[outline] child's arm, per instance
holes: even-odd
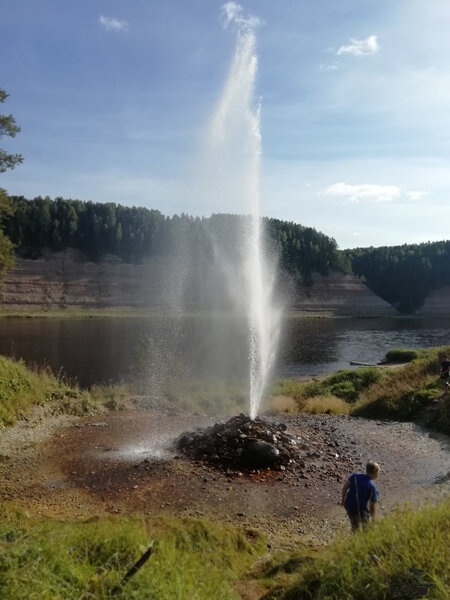
[[[350,487],[350,480],[348,479],[344,484],[343,489],[342,487],[341,506],[344,506],[347,493]]]

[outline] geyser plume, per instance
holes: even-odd
[[[274,361],[279,338],[281,311],[275,300],[274,291],[276,276],[275,262],[266,243],[260,211],[260,182],[261,160],[260,107],[254,100],[255,81],[257,70],[256,39],[255,28],[259,21],[254,17],[244,18],[241,7],[232,1],[223,6],[227,24],[233,22],[238,28],[236,49],[227,80],[213,117],[209,133],[209,177],[213,179],[214,193],[222,196],[221,205],[227,208],[227,212],[235,211],[245,215],[239,228],[238,247],[233,250],[239,255],[238,270],[229,280],[229,291],[236,309],[245,312],[249,330],[250,418],[256,418]],[[218,250],[215,256],[225,273],[230,273],[230,257]]]

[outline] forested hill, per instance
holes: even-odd
[[[96,261],[107,255],[116,255],[126,262],[138,262],[147,257],[168,254],[180,239],[195,248],[195,252],[203,256],[211,252],[210,238],[205,233],[209,230],[230,238],[229,245],[232,249],[233,233],[241,227],[246,218],[233,215],[213,215],[208,218],[195,218],[184,214],[171,217],[164,216],[160,211],[139,207],[127,207],[111,203],[98,203],[58,198],[54,200],[38,197],[31,200],[17,196],[9,196],[13,213],[4,218],[4,231],[14,244],[18,253],[26,258],[38,258],[46,247],[56,252],[71,247],[80,250],[90,259]],[[306,282],[314,270],[326,275],[332,269],[339,268],[341,257],[335,241],[312,228],[273,219],[265,219],[266,227],[280,254],[282,266],[289,272],[301,275]]]
[[[208,218],[197,218],[184,214],[166,217],[160,211],[139,207],[128,207],[111,203],[98,203],[58,198],[54,199],[37,197],[31,200],[17,196],[9,196],[12,210],[3,216],[3,230],[16,247],[16,252],[26,258],[39,258],[45,249],[59,251],[69,248],[79,249],[89,260],[98,261],[107,255],[114,255],[128,263],[138,263],[147,258],[169,255],[182,242],[187,253],[204,261],[214,252],[210,236],[221,242],[228,253],[238,252],[237,233],[246,223],[246,217],[218,213]],[[314,271],[326,276],[332,269],[352,273],[364,280],[373,292],[391,304],[401,313],[410,314],[420,308],[431,291],[450,284],[450,241],[376,248],[361,248],[339,251],[335,240],[311,228],[289,222],[265,218],[265,225],[271,241],[280,257],[281,266],[300,281],[309,283]]]
[[[450,285],[450,241],[424,243],[415,245],[405,245],[388,247],[368,248],[359,248],[343,252],[354,274],[363,278],[371,290],[394,306],[399,312],[409,314],[414,312],[423,305],[425,299],[431,290]]]

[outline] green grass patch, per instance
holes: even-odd
[[[124,406],[125,399],[130,392],[126,386],[95,386],[90,390],[82,390],[77,386],[66,382],[64,378],[53,375],[49,369],[34,369],[27,367],[23,361],[17,361],[0,355],[0,427],[12,425],[20,418],[29,414],[34,406],[45,406],[50,414],[67,414],[81,416],[98,412],[105,409],[118,410]]]
[[[362,393],[351,414],[372,418],[383,418],[399,420],[414,420],[424,414],[424,409],[428,409],[426,417],[428,425],[450,435],[450,395],[439,377],[441,360],[449,353],[450,347],[438,347],[419,351],[418,357],[403,367],[386,370],[386,377],[375,383]]]
[[[294,400],[299,412],[327,412],[336,414],[349,412],[350,408],[346,403],[353,404],[359,399],[361,393],[375,383],[381,380],[384,376],[383,370],[375,367],[363,367],[356,369],[341,370],[324,379],[304,382],[293,379],[280,379],[273,384],[271,392],[272,397],[286,396]],[[319,405],[323,410],[319,411]]]
[[[291,576],[289,584],[285,578],[266,598],[281,600],[379,600],[385,598],[428,598],[436,600],[447,600],[450,587],[450,571],[448,567],[448,550],[450,546],[450,504],[447,499],[438,506],[427,506],[417,510],[409,508],[399,511],[376,523],[367,533],[363,532],[337,540],[324,550],[314,559],[301,559],[295,574]],[[267,572],[260,575],[267,578]],[[274,572],[274,564],[269,567]]]
[[[389,350],[386,354],[385,358],[386,362],[393,363],[407,363],[419,357],[419,351],[414,349],[400,348]]]
[[[419,350],[397,349],[392,352],[402,356],[401,362],[405,362],[407,353],[411,360],[407,364],[393,368],[368,367],[340,370],[324,379],[305,382],[293,379],[281,379],[274,382],[271,391],[271,406],[286,407],[286,412],[345,414],[377,419],[412,420],[420,419],[422,423],[450,435],[450,392],[440,379],[440,365],[444,357],[450,354],[450,347],[446,346]]]
[[[133,517],[125,518],[106,518],[84,522],[61,522],[46,520],[32,520],[10,510],[3,514],[0,523],[0,597],[4,600],[70,600],[77,598],[103,600],[109,599],[127,571],[152,543],[154,551],[148,562],[122,588],[116,597],[123,599],[142,598],[160,600],[231,600],[240,598],[233,592],[233,583],[245,574],[256,557],[265,551],[266,545],[260,536],[253,531],[246,533],[234,528],[201,520]]]
[[[75,396],[78,392],[72,390],[46,370],[38,372],[27,368],[22,361],[16,361],[0,356],[0,425],[11,425],[21,416],[28,413],[32,406],[44,404],[52,399],[59,398],[66,399],[68,395]],[[75,400],[72,396],[70,400]]]

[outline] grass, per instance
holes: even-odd
[[[361,397],[353,412],[357,416],[362,416],[372,418],[383,418],[403,420],[413,420],[421,415],[426,408],[435,407],[430,415],[430,424],[436,428],[446,433],[450,433],[450,394],[445,390],[439,377],[440,363],[442,359],[449,351],[449,347],[440,347],[420,351],[418,357],[403,367],[388,371],[387,376],[369,388]]]
[[[232,527],[194,519],[175,519],[151,517],[103,518],[83,522],[71,521],[33,520],[7,507],[0,520],[0,597],[4,600],[60,600],[89,599],[106,600],[114,596],[113,589],[120,587],[119,599],[143,598],[147,599],[231,600],[240,598],[233,591],[233,583],[245,574],[255,557],[262,554],[266,547],[263,539],[254,531],[243,532]],[[134,577],[121,587],[120,582],[125,574],[152,543],[153,555]]]
[[[0,318],[72,318],[82,319],[99,318],[121,318],[144,317],[162,317],[173,316],[173,314],[165,308],[159,307],[146,307],[142,308],[125,306],[119,307],[69,306],[41,305],[37,305],[33,307],[27,306],[18,306],[14,307],[4,306],[0,307]],[[309,311],[290,311],[286,316],[290,318],[309,318],[313,319],[332,318],[342,318],[329,311]],[[233,313],[226,311],[220,311],[204,310],[202,311],[189,311],[177,312],[177,316],[190,317],[208,317],[215,316],[235,318]]]
[[[351,370],[341,370],[323,379],[305,382],[292,379],[276,380],[271,391],[271,401],[274,407],[286,407],[285,412],[344,414],[379,419],[408,420],[413,421],[420,418],[426,425],[450,435],[450,393],[439,378],[440,364],[444,356],[450,354],[450,347],[439,347],[423,350],[412,350],[402,349],[402,363],[409,352],[411,360],[408,364],[394,368],[365,367]]]
[[[420,598],[425,595],[432,600],[447,600],[450,587],[450,572],[448,568],[448,549],[450,545],[450,504],[447,499],[436,506],[427,505],[419,509],[404,508],[379,521],[367,531],[339,538],[323,549],[300,549],[275,555],[263,563],[254,561],[266,553],[266,542],[257,532],[240,530],[230,526],[196,519],[180,519],[152,516],[95,518],[87,521],[60,521],[29,517],[5,503],[0,519],[0,597],[4,600],[104,600],[116,597],[124,600],[142,598],[150,600],[239,600],[234,587],[239,580],[256,579],[266,588],[265,600],[378,600],[384,598]],[[151,544],[154,554],[128,583],[121,584],[124,575]]]
[[[350,412],[352,406],[359,398],[362,392],[384,377],[384,372],[380,369],[373,367],[364,367],[359,369],[349,370],[341,370],[324,379],[304,382],[293,379],[282,379],[275,382],[272,388],[272,397],[286,396],[295,401],[298,412],[344,414]]]
[[[22,360],[17,361],[0,355],[0,427],[12,425],[20,418],[29,415],[34,406],[44,406],[50,414],[67,414],[80,416],[99,412],[106,409],[117,410],[123,407],[125,399],[130,395],[127,386],[94,386],[89,390],[82,390],[78,386],[65,382],[64,378],[53,375],[49,369],[33,369],[26,366]]]
[[[75,404],[75,400],[79,399],[82,403],[85,399],[81,392],[64,384],[61,380],[53,376],[50,372],[45,370],[37,371],[27,368],[22,361],[16,361],[0,356],[0,425],[11,425],[20,417],[27,414],[34,405],[43,405],[52,400],[60,399],[63,404]]]
[[[406,363],[411,361],[419,357],[419,351],[412,349],[408,349],[401,347],[403,348],[398,348],[390,350],[386,353],[385,361],[389,363]]]
[[[267,583],[273,588],[267,598],[281,600],[377,600],[385,598],[428,598],[438,600],[449,600],[450,572],[448,568],[448,550],[450,546],[450,504],[447,500],[436,506],[426,506],[416,510],[408,508],[397,511],[372,526],[369,531],[338,539],[315,558],[296,556],[298,564],[293,574],[288,575],[283,567],[279,575]],[[259,575],[267,580],[267,575],[276,572],[274,564]],[[289,564],[284,558],[282,565]]]

